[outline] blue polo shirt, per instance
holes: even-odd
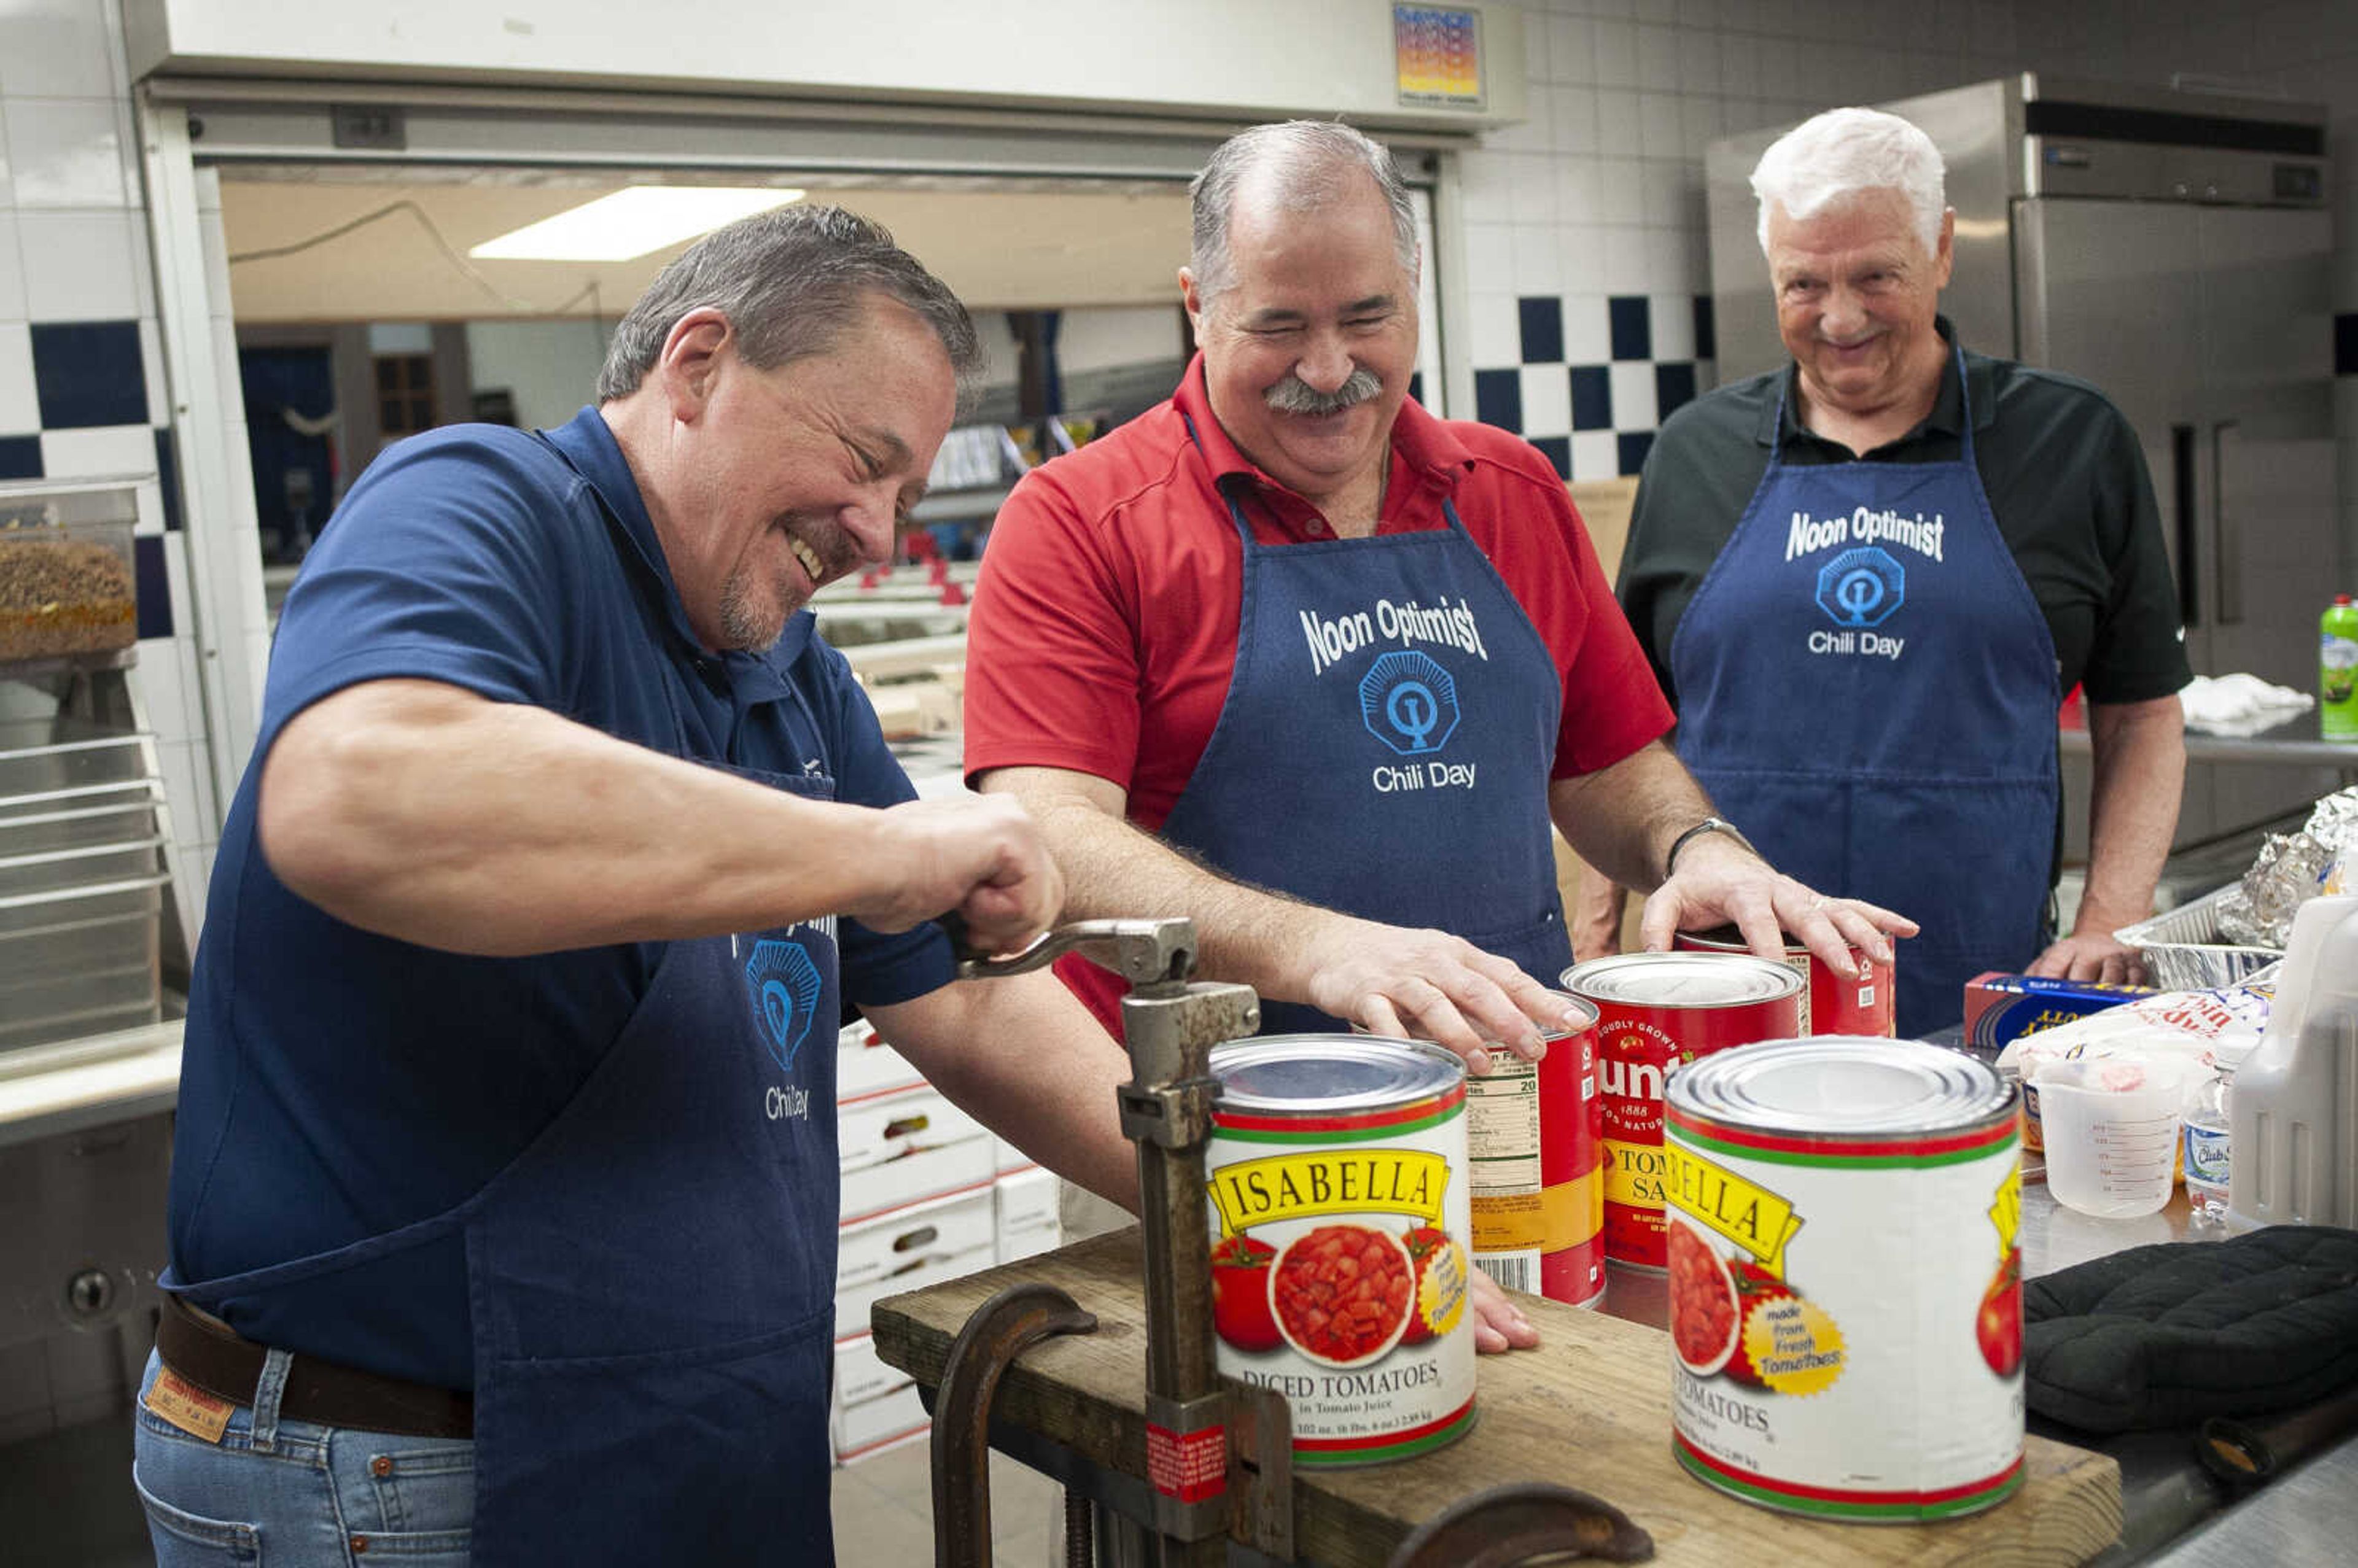
[[[357,682],[407,676],[445,682],[496,701],[531,704],[668,755],[771,773],[832,774],[840,801],[884,806],[914,796],[845,661],[799,613],[768,653],[708,654],[693,636],[629,466],[600,414],[590,407],[550,435],[478,426],[447,427],[390,449],[354,485],[308,560],[286,603],[269,665],[260,737],[220,839],[187,1021],[169,1218],[171,1261],[180,1281],[204,1281],[308,1256],[434,1217],[471,1196],[565,1108],[637,1007],[665,945],[627,944],[505,959],[453,954],[355,929],[295,894],[274,875],[256,841],[256,791],[264,760],[286,721],[312,703]],[[319,1325],[286,1322],[269,1291],[232,1298],[216,1310],[249,1336],[452,1387],[468,1386],[462,1247],[454,1237],[441,1265],[453,1336],[438,1344],[343,1346],[321,1340]],[[889,1004],[928,992],[954,978],[949,945],[935,925],[885,936],[846,918],[838,926],[843,993],[853,1003]]]

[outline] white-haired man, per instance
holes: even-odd
[[[1536,449],[1500,430],[1432,417],[1406,395],[1416,358],[1418,242],[1410,200],[1383,148],[1339,124],[1297,122],[1257,127],[1224,143],[1195,181],[1191,263],[1178,281],[1202,351],[1172,401],[1026,478],[999,514],[969,627],[966,766],[980,789],[1020,796],[1055,847],[1073,914],[1184,911],[1197,921],[1204,968],[1255,985],[1270,1028],[1362,1026],[1436,1040],[1476,1060],[1484,1040],[1536,1054],[1539,1026],[1562,1022],[1545,990],[1571,957],[1550,851],[1551,818],[1587,853],[1657,892],[1648,926],[1665,946],[1676,923],[1733,921],[1767,947],[1779,922],[1833,956],[1850,940],[1881,954],[1908,922],[1871,906],[1829,902],[1773,871],[1725,826],[1660,738],[1671,720],[1558,476]]]
[[[2133,429],[2099,391],[2068,377],[1964,351],[1936,304],[1951,273],[1952,227],[1939,153],[1922,131],[1890,114],[1843,108],[1815,117],[1771,146],[1752,175],[1788,367],[1719,389],[1667,420],[1644,468],[1619,587],[1620,600],[1679,713],[1679,755],[1771,860],[1812,884],[1866,900],[1903,901],[1924,925],[1899,968],[1898,1030],[1918,1033],[1955,1021],[1965,979],[1993,968],[2114,981],[2137,979],[2136,959],[2110,933],[2145,915],[2175,824],[2184,764],[2178,689],[2189,677],[2154,497]],[[2074,929],[2057,940],[2048,918],[2061,831],[2055,719],[2061,693],[2085,686],[2095,755],[2091,864]],[[1583,897],[1582,947],[1603,947],[1615,914]]]

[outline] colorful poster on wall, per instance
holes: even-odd
[[[1484,103],[1478,12],[1468,9],[1403,4],[1393,5],[1398,100],[1402,105],[1480,109]]]

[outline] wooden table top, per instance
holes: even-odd
[[[2065,1565],[2083,1563],[2115,1541],[2122,1521],[2119,1472],[2113,1459],[2032,1435],[2026,1444],[2026,1485],[2014,1498],[1981,1514],[1934,1524],[1884,1526],[1832,1523],[1774,1512],[1716,1492],[1688,1476],[1672,1458],[1668,1337],[1658,1329],[1535,1298],[1516,1298],[1544,1338],[1540,1350],[1481,1357],[1475,1430],[1462,1441],[1416,1459],[1361,1469],[1295,1473],[1295,1540],[1302,1558],[1337,1568],[1379,1568],[1408,1531],[1459,1498],[1508,1481],[1541,1480],[1579,1488],[1619,1507],[1654,1537],[1660,1563],[1717,1564],[1753,1561],[1853,1564]],[[1134,1227],[876,1303],[871,1322],[881,1358],[936,1388],[952,1339],[971,1312],[1004,1286],[1031,1280],[1059,1286],[1100,1321],[1096,1334],[1055,1338],[1029,1351],[1001,1379],[994,1418],[1067,1447],[1093,1464],[1137,1477],[1145,1476],[1140,1241]]]

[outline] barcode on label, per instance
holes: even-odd
[[[1535,1252],[1478,1254],[1475,1260],[1477,1266],[1503,1288],[1531,1293],[1539,1291],[1538,1260]]]

